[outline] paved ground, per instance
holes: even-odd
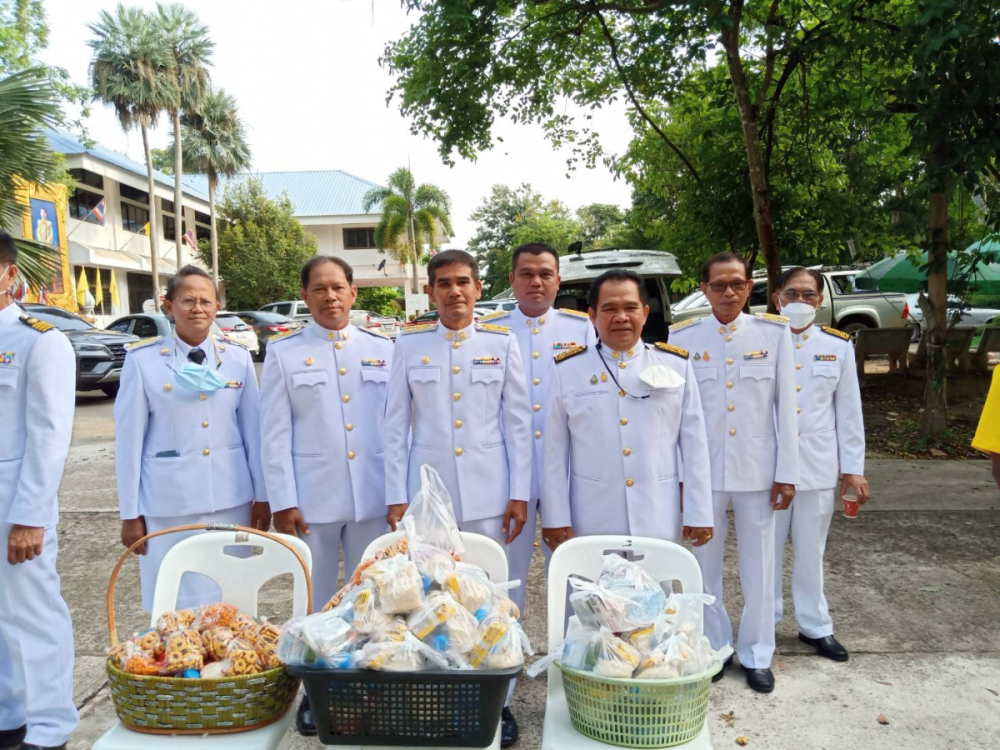
[[[992,483],[987,462],[871,460],[868,467],[874,500],[855,521],[834,517],[827,559],[828,593],[839,637],[852,652],[851,662],[837,665],[817,657],[795,639],[795,626],[787,618],[778,628],[779,652],[774,662],[778,686],[771,696],[756,695],[733,671],[713,689],[709,723],[715,748],[735,747],[737,735],[749,738],[749,747],[797,750],[854,747],[876,750],[997,747],[1000,711],[1000,493]],[[88,748],[114,721],[104,673],[104,653],[108,643],[105,598],[108,576],[120,552],[113,464],[114,451],[110,401],[102,396],[79,396],[72,451],[61,490],[62,513],[60,571],[77,632],[75,693],[83,721],[69,746],[74,750]],[[540,749],[545,681],[522,679],[513,705],[522,727],[521,749]],[[118,582],[119,632],[126,634],[144,625],[138,605],[138,566],[130,562]],[[531,574],[526,628],[536,650],[544,652],[544,576],[538,555]],[[262,599],[264,612],[281,618],[289,605],[278,580]],[[726,580],[731,613],[739,613],[741,603],[734,570]],[[318,742],[294,737],[295,750],[320,747]]]

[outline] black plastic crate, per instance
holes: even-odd
[[[302,679],[309,699],[319,738],[325,745],[357,745],[467,747],[488,747],[494,740],[510,681],[522,672],[521,666],[501,671],[458,670],[449,671],[439,670],[404,673],[363,670],[320,670],[288,666],[290,673]]]

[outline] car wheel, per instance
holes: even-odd
[[[120,384],[117,383],[106,385],[101,387],[101,391],[113,399],[114,399],[119,391]]]
[[[920,325],[911,322],[911,326],[913,330],[911,341],[914,342],[918,342],[920,339],[922,334],[922,330]]]
[[[858,332],[862,330],[870,329],[872,327],[861,321],[853,321],[843,326],[840,330],[850,335],[852,341],[856,341]]]

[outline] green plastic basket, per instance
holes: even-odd
[[[691,741],[701,733],[707,717],[712,677],[722,668],[721,662],[714,662],[708,670],[692,676],[674,679],[652,680],[609,678],[566,667],[557,661],[556,666],[560,669],[570,716],[574,728],[586,736],[604,743],[633,748],[659,748],[670,747]]]

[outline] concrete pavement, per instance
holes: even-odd
[[[827,591],[839,638],[851,651],[851,661],[841,665],[820,659],[796,639],[795,623],[788,617],[778,626],[777,689],[768,697],[751,692],[736,669],[713,688],[709,722],[715,748],[734,747],[737,736],[748,737],[750,747],[789,750],[855,747],[876,750],[996,747],[1000,718],[1000,498],[985,461],[910,461],[872,459],[867,467],[874,498],[855,521],[835,516],[827,553]],[[77,661],[75,691],[83,722],[69,745],[74,750],[86,748],[115,721],[104,674],[104,655],[108,641],[105,600],[108,576],[120,552],[113,461],[113,428],[109,398],[81,395],[78,400],[74,439],[61,491],[60,570],[76,628]],[[513,704],[523,732],[518,748],[540,748],[546,681],[521,679]],[[130,561],[125,567],[117,588],[119,629],[123,636],[145,625],[139,606],[138,566]],[[538,554],[529,579],[526,629],[536,651],[544,654],[544,574]],[[278,578],[262,595],[261,612],[280,620],[288,615],[289,602]],[[735,566],[730,564],[726,582],[729,611],[738,615],[741,605]],[[295,750],[320,747],[320,743],[295,736],[291,744]],[[786,566],[785,599],[792,601]],[[729,559],[735,563],[734,544]]]

